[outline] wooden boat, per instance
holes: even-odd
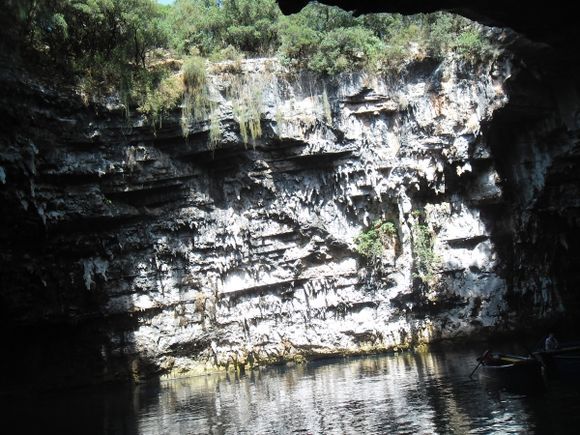
[[[479,378],[482,380],[500,387],[505,387],[509,389],[526,390],[544,388],[544,382],[542,374],[542,364],[536,358],[529,356],[524,356],[487,352],[478,359],[481,366],[479,370]]]
[[[580,379],[580,342],[567,342],[560,345],[557,349],[549,350],[542,350],[534,352],[533,355],[541,362],[545,369],[547,376],[553,378]]]

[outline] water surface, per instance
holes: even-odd
[[[550,381],[545,390],[532,392],[513,392],[490,386],[468,376],[475,366],[476,351],[447,351],[420,354],[385,355],[320,361],[294,367],[277,367],[248,372],[242,375],[216,375],[141,385],[133,388],[98,389],[52,394],[18,396],[3,404],[3,413],[19,429],[8,433],[113,434],[427,434],[558,434],[577,433],[580,426],[580,391],[577,383]]]

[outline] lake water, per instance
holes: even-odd
[[[59,434],[372,434],[580,434],[580,389],[578,383],[550,381],[545,390],[528,393],[505,391],[485,384],[475,376],[473,380],[468,377],[476,365],[477,351],[446,351],[419,354],[384,355],[319,361],[293,367],[276,367],[249,372],[243,375],[227,374],[152,383],[130,388],[95,389],[37,395],[21,395],[5,400],[2,406],[4,427],[15,427],[2,433]]]

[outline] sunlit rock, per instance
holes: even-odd
[[[123,354],[126,361],[137,361],[134,372],[159,371],[168,376],[195,374],[218,368],[249,367],[319,356],[355,354],[406,348],[439,339],[471,334],[500,325],[511,314],[506,298],[509,290],[497,245],[499,231],[490,216],[505,201],[504,184],[482,131],[510,100],[504,85],[512,73],[510,58],[474,65],[450,58],[440,63],[428,59],[411,66],[400,76],[379,77],[353,72],[329,80],[306,72],[291,76],[274,59],[248,59],[235,75],[216,65],[210,77],[210,97],[216,105],[219,137],[210,139],[211,120],[190,121],[186,138],[180,128],[182,114],[177,110],[155,131],[137,114],[126,120],[102,107],[98,113],[82,107],[62,108],[61,118],[75,121],[48,125],[62,130],[59,142],[42,147],[31,140],[10,159],[12,167],[2,160],[0,180],[19,212],[46,234],[42,247],[26,264],[35,270],[26,277],[27,292],[10,299],[14,310],[30,320],[89,312],[102,329],[106,361]],[[259,96],[260,134],[246,137],[230,89],[237,82]],[[383,220],[394,226],[393,242],[372,259],[358,252],[358,236]],[[522,204],[530,201],[545,182],[551,159],[538,152],[530,165],[514,170],[514,176],[526,181],[533,164],[533,176],[529,185],[522,181]],[[39,288],[58,289],[57,295],[41,308],[32,293]],[[534,298],[554,298],[548,279]],[[15,167],[22,171],[21,184],[14,182]],[[54,111],[60,96],[50,103]]]

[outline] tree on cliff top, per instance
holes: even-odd
[[[169,30],[171,45],[180,53],[189,53],[192,48],[196,48],[203,56],[209,56],[215,52],[230,46],[250,55],[257,54],[262,55],[274,53],[278,46],[278,31],[277,26],[281,13],[275,0],[177,0],[167,15],[167,26]]]
[[[99,80],[118,82],[125,71],[144,67],[147,54],[153,49],[166,45],[166,36],[161,25],[164,10],[153,0],[8,0],[7,12],[13,19],[12,27],[16,29],[20,36],[19,47],[24,58],[31,53],[43,60],[82,75],[89,74],[98,76]]]
[[[177,0],[173,6],[161,6],[153,0],[8,0],[1,21],[7,27],[0,30],[9,42],[2,42],[9,47],[13,41],[29,59],[75,75],[89,89],[107,93],[115,90],[134,95],[148,91],[161,83],[164,74],[154,74],[147,62],[150,53],[159,48],[171,48],[178,57],[196,53],[207,58],[272,55],[276,53],[286,65],[329,75],[361,69],[384,71],[402,68],[408,62],[425,57],[441,58],[451,51],[466,57],[484,56],[489,47],[479,28],[462,18],[445,14],[408,16],[381,14],[356,17],[350,12],[312,2],[296,15],[282,16],[275,0]]]

